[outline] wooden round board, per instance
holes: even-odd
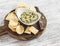
[[[37,12],[38,12],[42,15],[41,18],[36,24],[32,25],[33,26],[39,30],[39,31],[36,35],[32,34],[28,34],[30,35],[23,33],[25,34],[20,35],[16,33],[11,31],[8,27],[8,21],[4,20],[4,25],[5,23],[4,27],[5,25],[5,29],[8,34],[14,38],[21,40],[30,40],[35,38],[41,35],[46,27],[47,22],[46,18],[43,13],[39,11],[38,7],[35,7]],[[22,25],[23,25],[26,30],[27,25],[25,25],[20,22],[21,24]],[[12,12],[16,11],[14,10],[10,11]],[[5,18],[6,18],[6,17],[5,16]]]

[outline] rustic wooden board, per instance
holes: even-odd
[[[28,35],[29,34],[24,34],[20,35],[16,33],[11,31],[8,27],[8,21],[5,20],[4,22],[5,24],[7,33],[11,36],[17,39],[22,40],[30,40],[35,38],[41,35],[46,27],[47,22],[46,18],[43,13],[39,11],[38,7],[35,7],[37,12],[38,12],[42,15],[41,18],[36,24],[32,25],[33,26],[39,30],[39,32],[35,35],[32,34]],[[26,30],[26,26],[27,27],[29,26],[22,24],[20,21],[21,25],[23,25]],[[14,12],[16,10],[13,10],[10,12]]]

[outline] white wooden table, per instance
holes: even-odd
[[[39,38],[29,41],[20,41],[10,37],[9,35],[5,35],[0,37],[0,46],[60,46],[60,0],[0,0],[0,25],[1,25],[5,24],[3,22],[3,20],[6,14],[10,12],[12,9],[16,8],[17,4],[20,3],[25,3],[31,6],[38,6],[41,12],[42,11],[44,13],[47,19],[47,27],[45,31]]]

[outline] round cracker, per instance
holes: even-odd
[[[19,34],[23,34],[24,30],[24,27],[22,25],[18,25],[16,28],[16,32]]]

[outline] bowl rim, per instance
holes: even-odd
[[[20,17],[18,16],[16,12],[15,12],[20,22],[21,22],[26,25],[32,25],[36,23],[40,20],[41,14],[35,11],[30,10],[30,9],[25,8],[21,8],[24,9],[24,12],[28,11],[26,12],[30,11],[28,12],[32,12],[36,14],[37,14],[38,17],[37,20],[33,21],[34,22],[27,23],[23,22],[20,18],[21,16],[20,14]],[[16,10],[16,9],[15,8],[15,10]]]

